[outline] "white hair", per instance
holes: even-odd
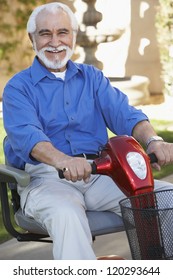
[[[27,25],[27,32],[31,34],[33,34],[36,30],[36,19],[38,15],[41,11],[45,10],[51,13],[56,13],[58,9],[59,11],[60,9],[66,12],[68,15],[71,21],[73,31],[77,33],[78,29],[78,23],[74,14],[70,8],[66,5],[58,2],[51,2],[53,3],[49,3],[36,7],[31,14],[28,20]]]

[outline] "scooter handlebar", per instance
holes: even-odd
[[[97,174],[97,166],[95,162],[92,162],[91,165],[91,170],[92,168],[91,174]],[[64,177],[65,179],[64,174],[62,170],[58,170],[59,176],[60,179],[64,179]]]
[[[150,163],[152,164],[153,163],[157,163],[158,161],[158,160],[155,154],[153,153],[149,154],[148,155],[150,159]]]
[[[150,161],[151,164],[154,163],[158,162],[158,160],[155,154],[153,153],[149,154],[148,154]],[[95,162],[93,161],[91,164],[91,170],[92,168],[91,174],[97,174],[97,166]],[[64,179],[64,177],[65,179],[64,174],[62,170],[58,170],[59,175],[60,179]]]

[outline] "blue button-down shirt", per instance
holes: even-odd
[[[117,89],[112,87],[109,81],[100,70],[88,65],[74,63],[71,61],[68,62],[65,80],[56,77],[40,64],[37,58],[35,58],[32,66],[17,74],[8,82],[4,90],[3,97],[3,111],[4,125],[7,132],[8,138],[5,145],[5,153],[9,162],[13,165],[17,167],[23,168],[26,162],[28,163],[39,164],[29,156],[33,148],[38,142],[45,141],[51,142],[56,148],[69,155],[73,155],[83,153],[97,153],[101,146],[105,145],[108,139],[107,128],[116,134],[122,135],[124,134],[131,135],[134,127],[137,123],[148,118],[141,111],[129,106],[127,96]]]

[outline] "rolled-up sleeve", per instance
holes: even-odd
[[[44,134],[41,123],[39,121],[35,107],[29,99],[25,92],[21,90],[20,85],[17,88],[8,83],[4,90],[3,97],[3,116],[4,126],[8,136],[8,140],[15,155],[17,156],[26,162],[32,163],[36,163],[30,158],[30,154],[33,148],[38,142],[45,141],[50,141],[50,139]]]

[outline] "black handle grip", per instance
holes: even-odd
[[[91,170],[92,168],[91,174],[96,174],[97,172],[97,167],[94,161],[92,164],[91,162]],[[59,176],[60,179],[64,179],[65,178],[64,175],[63,170],[58,170]]]
[[[150,159],[150,163],[152,164],[153,163],[157,163],[158,161],[158,160],[155,154],[153,153],[149,154],[148,155]]]
[[[91,167],[92,171],[91,174],[97,174],[97,166],[95,162],[94,161],[91,163]]]
[[[65,179],[64,174],[62,170],[58,170],[59,176],[60,179],[64,179],[64,177]]]

